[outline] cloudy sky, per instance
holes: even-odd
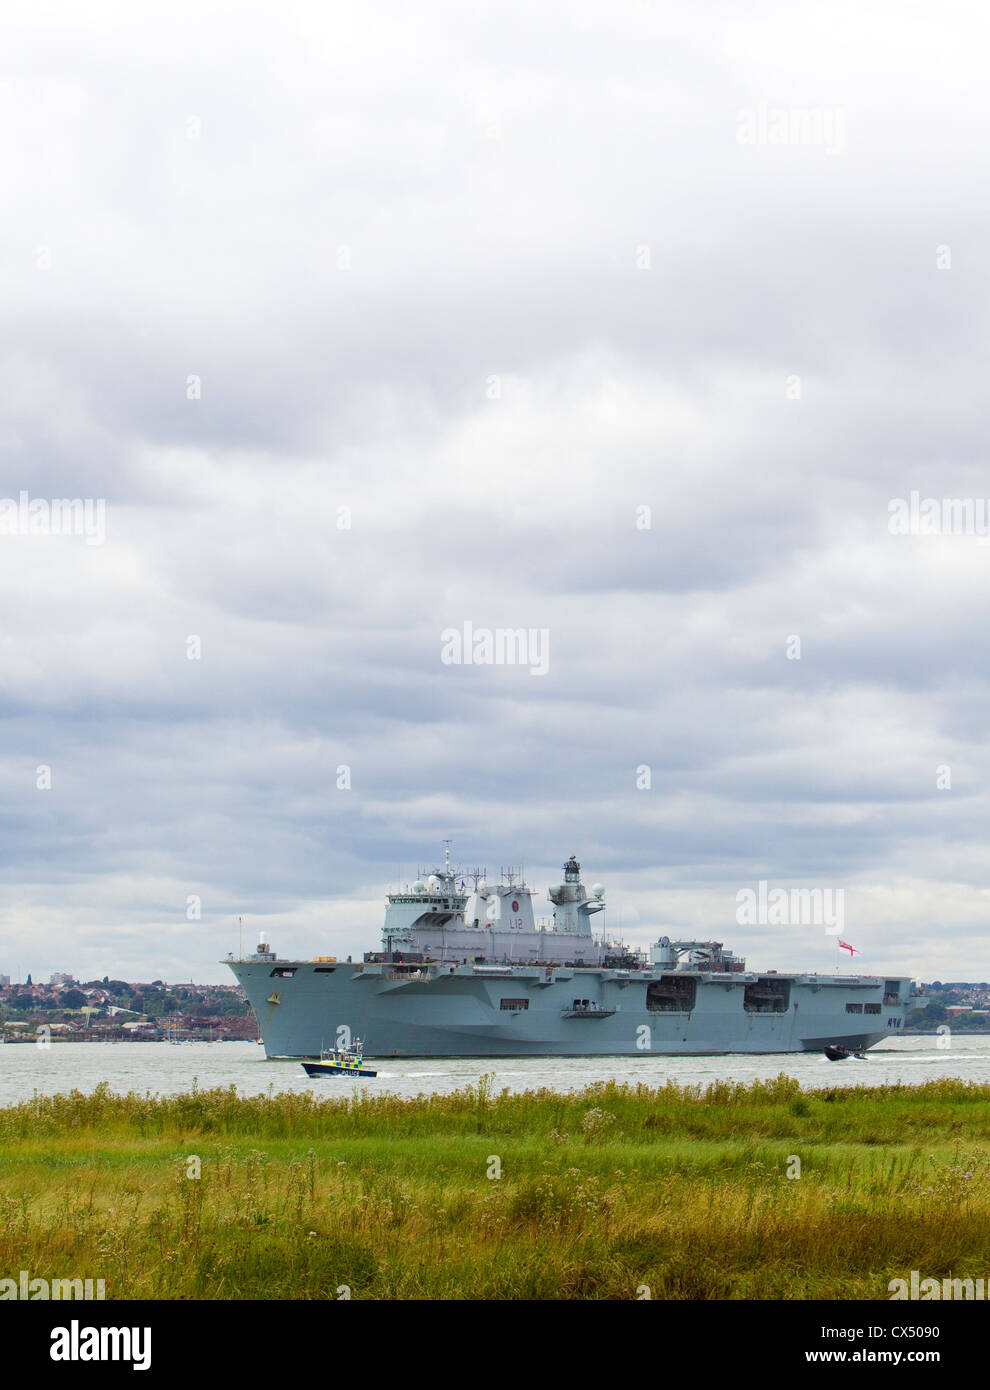
[[[990,978],[990,622],[986,617],[990,545],[958,524],[890,528],[896,499],[971,499],[977,531],[990,486],[987,435],[987,244],[985,22],[976,4],[727,4],[621,0],[238,4],[10,3],[0,64],[1,388],[0,971],[225,981],[219,958],[264,925],[280,955],[359,952],[377,946],[386,886],[439,858],[444,836],[461,864],[522,864],[541,897],[571,852],[607,890],[609,930],[645,945],[663,932],[722,939],[762,968],[835,969],[836,941],[815,924],[737,924],[737,894],[756,885],[844,891],[844,931],[862,969],[952,980]],[[446,663],[442,632],[524,629],[548,644],[549,666]],[[90,534],[46,533],[44,506],[89,499]]]

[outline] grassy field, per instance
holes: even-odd
[[[450,1096],[315,1099],[310,1093],[242,1097],[232,1088],[161,1098],[71,1093],[0,1109],[0,1276],[104,1278],[107,1298],[636,1299],[717,1299],[888,1298],[887,1282],[919,1269],[925,1277],[983,1277],[990,1274],[990,1087],[945,1080],[914,1087],[806,1091],[783,1074],[773,1082],[700,1088],[597,1085],[574,1094],[498,1092],[491,1077]]]

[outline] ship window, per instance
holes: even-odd
[[[649,1011],[658,1012],[690,1012],[694,1008],[696,996],[696,980],[685,976],[673,975],[664,975],[660,980],[649,983],[647,989],[646,1006]]]
[[[847,1002],[845,1008],[847,1013],[856,1014],[864,1012],[862,1003]]]
[[[744,991],[744,1010],[749,1013],[771,1014],[788,1012],[790,997],[790,981],[764,977],[757,981],[746,985]]]
[[[313,973],[334,973],[336,967],[317,967]]]
[[[296,972],[295,967],[287,968],[275,967],[270,973],[270,977],[275,978],[292,978]]]
[[[529,998],[502,998],[500,1002],[500,1009],[504,1011],[520,1011],[528,1009],[529,1005]]]
[[[880,1014],[883,1006],[879,1003],[866,1003],[864,1007],[864,1012],[868,1014]]]

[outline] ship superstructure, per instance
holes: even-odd
[[[564,866],[564,882],[547,891],[554,908],[553,922],[536,924],[533,907],[533,890],[525,883],[520,869],[504,869],[497,884],[489,884],[482,868],[459,874],[452,869],[447,845],[444,867],[398,892],[389,892],[382,936],[382,955],[428,957],[439,962],[550,963],[601,964],[604,943],[593,938],[590,919],[604,909],[604,887],[596,884],[589,895],[580,880],[580,867],[573,855]]]
[[[318,1057],[328,1046],[349,1046],[353,1037],[362,1036],[367,1057],[681,1054],[797,1052],[838,1044],[852,1050],[867,1048],[902,1028],[913,990],[911,979],[746,971],[746,963],[717,941],[659,939],[647,954],[592,931],[592,922],[605,908],[604,886],[585,887],[574,855],[563,865],[563,882],[548,890],[553,919],[536,921],[532,893],[520,870],[506,870],[491,884],[482,868],[466,873],[453,869],[447,844],[443,866],[388,894],[381,948],[357,962],[322,956],[308,961],[279,959],[263,936],[254,955],[225,961],[243,987],[257,1017],[268,1058]]]

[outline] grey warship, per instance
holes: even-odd
[[[328,956],[306,960],[278,958],[263,933],[255,954],[224,960],[243,988],[255,1013],[268,1059],[318,1058],[327,1046],[347,1046],[360,1035],[367,1058],[767,1054],[822,1051],[827,1045],[862,1051],[901,1030],[914,991],[910,978],[749,971],[721,942],[660,939],[645,953],[592,932],[592,919],[606,907],[602,884],[586,891],[575,856],[564,865],[562,883],[548,891],[554,918],[538,923],[534,918],[533,895],[520,873],[508,870],[490,885],[481,869],[467,875],[453,871],[447,844],[443,866],[388,896],[380,949],[355,962]]]

